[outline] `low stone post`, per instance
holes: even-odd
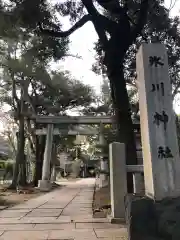
[[[48,124],[47,131],[46,145],[45,148],[44,157],[42,173],[42,180],[39,181],[39,188],[43,191],[47,191],[51,188],[50,177],[50,164],[52,151],[53,137],[53,124]]]
[[[111,144],[110,143],[109,150],[110,170],[110,186],[111,206],[111,221],[114,222],[125,219],[125,212],[124,199],[127,193],[127,173],[126,169],[125,148],[125,144],[116,142],[115,142]]]

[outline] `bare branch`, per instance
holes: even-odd
[[[108,43],[108,41],[105,31],[102,27],[102,24],[101,19],[102,15],[100,14],[99,13],[96,9],[93,4],[93,1],[91,0],[82,0],[82,2],[86,8],[88,12],[91,17],[91,19],[94,25],[96,31],[102,44],[104,50],[105,50]],[[99,21],[96,20],[100,19],[99,20]]]
[[[76,55],[68,53],[63,56],[65,57],[70,57],[82,60],[82,56],[80,56],[76,54]]]
[[[180,87],[180,81],[176,86],[174,90],[172,96],[173,94],[173,100],[175,98],[176,94],[177,94]]]
[[[39,25],[39,29],[40,27],[41,32],[47,35],[60,38],[61,37],[67,37],[69,36],[78,29],[80,28],[89,21],[91,20],[91,19],[90,15],[86,15],[84,16],[73,26],[68,30],[66,31],[56,31],[52,30],[44,29],[40,23]]]
[[[134,41],[137,37],[142,31],[147,19],[148,11],[149,4],[150,0],[142,0],[141,7],[139,13],[139,15],[138,20],[136,25],[133,29],[131,36],[131,42],[135,42]]]
[[[173,0],[171,0],[169,10],[168,8],[169,13],[176,5],[177,3],[177,0],[174,0],[174,3]]]
[[[122,13],[123,9],[120,5],[119,0],[97,0],[97,1],[102,7],[108,11],[113,14],[118,14],[118,15]]]

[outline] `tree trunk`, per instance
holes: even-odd
[[[137,160],[136,145],[135,140],[134,129],[131,117],[131,113],[128,95],[126,87],[126,83],[124,78],[123,67],[122,65],[118,64],[116,65],[112,65],[107,67],[108,75],[111,85],[111,93],[115,110],[117,120],[117,124],[119,135],[119,142],[124,143],[125,143],[126,149],[126,161],[127,165],[133,165],[137,164]],[[128,187],[128,192],[133,192],[133,178],[131,173],[127,176],[128,181],[127,185]]]
[[[34,177],[34,181],[33,179],[34,186],[38,186],[38,181],[42,179],[42,172],[43,160],[45,148],[46,137],[44,136],[37,136],[36,139],[36,163]]]
[[[26,168],[24,158],[25,158],[24,153],[25,142],[24,127],[24,117],[21,113],[19,119],[19,126],[18,139],[17,143],[18,142],[16,158],[15,166],[14,167],[12,183],[10,187],[11,188],[15,189],[16,187],[17,186],[19,173],[21,173],[19,180],[21,184],[22,185],[26,185]],[[22,177],[23,175],[23,179]]]
[[[25,155],[23,161],[20,165],[20,171],[18,184],[21,186],[26,186],[27,184],[27,177],[26,173],[27,175],[26,166],[26,162]]]

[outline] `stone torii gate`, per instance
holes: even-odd
[[[53,139],[53,135],[95,135],[99,134],[99,140],[100,140],[104,139],[104,135],[102,131],[92,130],[85,130],[77,131],[73,129],[74,130],[65,130],[54,127],[57,124],[78,125],[82,124],[83,125],[88,125],[93,124],[98,125],[111,124],[115,123],[115,121],[113,117],[109,116],[80,116],[76,117],[72,116],[34,116],[34,117],[30,119],[34,120],[38,124],[46,124],[47,126],[46,128],[40,129],[36,129],[36,134],[39,135],[46,135],[46,144],[45,148],[43,165],[42,174],[42,178],[39,182],[39,188],[42,190],[47,191],[51,188],[50,173],[50,165],[52,149]],[[140,126],[138,122],[137,122],[135,123],[134,124],[134,129],[138,131],[139,131]]]
[[[43,165],[42,174],[42,179],[40,180],[38,185],[41,190],[47,191],[51,188],[50,175],[50,165],[52,149],[53,139],[53,135],[96,135],[98,134],[100,139],[103,139],[104,137],[103,133],[93,129],[87,130],[80,129],[78,130],[62,130],[54,127],[55,124],[65,124],[74,125],[81,124],[85,125],[94,124],[100,125],[101,124],[111,124],[115,121],[110,117],[89,117],[85,116],[75,117],[69,117],[63,116],[59,117],[49,116],[36,116],[34,120],[35,120],[37,124],[45,124],[48,126],[45,128],[36,130],[36,135],[46,135],[46,144],[45,148]]]

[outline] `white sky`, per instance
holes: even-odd
[[[91,71],[92,64],[94,63],[94,57],[95,53],[93,49],[93,43],[97,40],[97,36],[92,24],[89,22],[80,29],[73,33],[70,38],[71,42],[70,49],[71,53],[75,55],[76,54],[80,55],[82,58],[82,60],[74,58],[68,58],[62,63],[60,64],[62,65],[64,69],[69,70],[72,74],[73,76],[87,84],[88,84],[94,87],[97,92],[100,92],[100,86],[102,82],[102,77],[95,74]],[[174,7],[171,11],[171,15],[179,15],[180,5],[180,0],[177,0],[176,3]],[[165,3],[168,8],[170,7],[171,3],[175,1],[175,0],[165,0]],[[69,26],[68,21],[65,21],[65,29],[68,29]],[[56,1],[58,0],[53,0]]]
[[[74,55],[77,55],[82,57],[82,59],[78,59],[73,57],[69,57],[63,62],[61,62],[62,67],[66,70],[69,70],[72,74],[73,76],[79,80],[82,80],[83,82],[92,86],[99,92],[100,90],[100,86],[102,82],[102,77],[95,74],[91,71],[91,67],[94,62],[95,51],[93,49],[94,45],[93,44],[96,40],[97,38],[96,33],[92,24],[90,22],[72,34],[70,37],[71,44],[70,45],[70,53]],[[68,27],[64,28],[68,30]],[[69,25],[66,21],[67,26]]]

